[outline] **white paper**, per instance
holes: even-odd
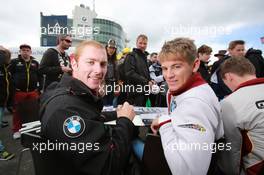
[[[134,125],[137,126],[145,126],[143,122],[142,121],[142,120],[139,115],[136,115],[133,120]],[[114,121],[105,122],[104,124],[109,125],[116,125],[116,120],[112,120]]]

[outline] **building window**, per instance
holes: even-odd
[[[47,38],[43,38],[43,46],[47,46]]]

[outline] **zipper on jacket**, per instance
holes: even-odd
[[[26,62],[26,68],[27,82],[27,86],[26,90],[28,93],[29,88],[30,74],[29,74],[31,62],[31,61],[32,60],[30,60],[28,65],[26,61],[25,64]]]
[[[6,90],[7,93],[5,103],[6,106],[7,104],[7,103],[9,96],[9,85],[8,76],[8,72],[6,66],[4,65],[5,76],[6,84],[6,88],[7,92]]]

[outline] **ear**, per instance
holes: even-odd
[[[71,60],[71,65],[73,70],[76,70],[78,67],[78,62],[73,58],[69,60]]]
[[[229,56],[231,52],[232,54],[232,50],[230,49],[228,49]]]
[[[230,79],[231,78],[229,73],[225,73],[224,75],[225,76],[221,78],[224,80],[225,80],[229,81]]]
[[[229,72],[230,73],[225,73],[225,76],[224,76],[226,80],[230,81],[228,82],[233,82],[235,74],[234,76],[234,74]]]
[[[192,72],[194,73],[197,72],[200,66],[200,60],[197,58],[196,57],[193,63],[193,68]]]
[[[202,57],[202,54],[200,53],[198,53],[198,58]]]

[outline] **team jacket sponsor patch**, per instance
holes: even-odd
[[[72,116],[70,117],[69,117],[64,121],[63,126],[63,131],[66,136],[71,138],[75,138],[81,136],[85,129],[85,123],[83,119],[79,116]]]
[[[198,124],[181,124],[183,125],[178,125],[178,127],[187,128],[193,129],[203,132],[207,131],[206,130],[204,127]]]
[[[260,100],[262,101],[256,101],[256,103],[255,103],[257,108],[260,109],[264,109],[264,100]]]
[[[30,66],[37,67],[37,64],[33,63],[30,64],[32,65]]]
[[[22,66],[24,65],[20,62],[19,62],[15,65],[18,66]]]
[[[177,105],[175,98],[173,97],[170,104],[170,113],[171,113],[176,109]]]

